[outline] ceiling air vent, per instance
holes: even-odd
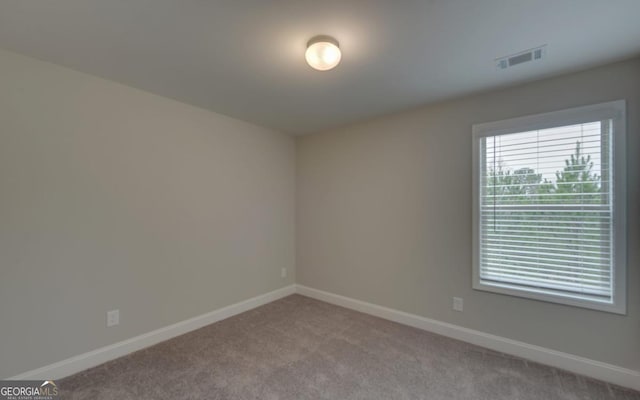
[[[545,57],[546,51],[546,45],[544,45],[539,47],[515,54],[508,56],[496,59],[496,65],[498,69],[505,69],[521,64],[527,63],[533,61],[537,61],[541,60]]]

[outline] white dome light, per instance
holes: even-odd
[[[305,53],[305,57],[308,64],[313,68],[320,71],[327,71],[337,66],[341,59],[341,53],[338,42],[330,36],[316,36],[307,43],[307,49]]]

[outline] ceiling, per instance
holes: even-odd
[[[0,5],[0,48],[35,57],[254,123],[294,134],[310,133],[444,99],[580,69],[640,54],[640,0],[251,0],[1,0]],[[318,34],[330,34],[340,42],[344,58],[337,68],[328,72],[316,72],[304,63],[304,52],[307,39]],[[501,71],[496,69],[494,59],[547,43],[547,59]]]

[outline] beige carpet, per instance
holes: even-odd
[[[300,399],[430,399],[545,400],[562,399],[581,400],[640,399],[639,393],[491,351],[297,295],[286,298],[64,379],[58,382],[63,399]]]

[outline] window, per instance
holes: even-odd
[[[625,181],[625,101],[616,101],[601,104],[473,126],[474,261],[473,266],[473,288],[481,290],[624,314],[626,310],[626,272]]]

